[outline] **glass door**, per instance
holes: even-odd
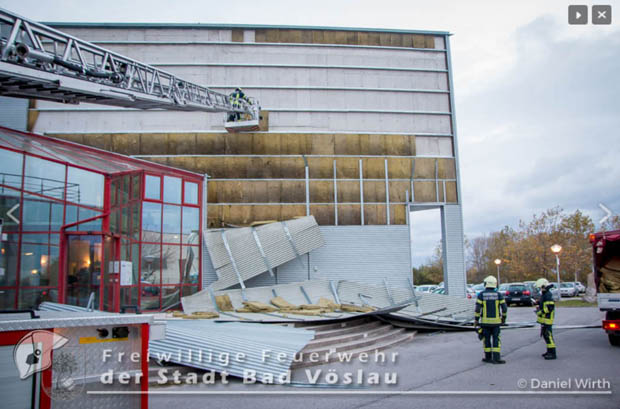
[[[67,236],[67,260],[66,283],[65,303],[71,305],[85,307],[89,306],[89,300],[93,299],[91,306],[96,309],[100,309],[101,289],[101,275],[103,262],[102,243],[102,235],[71,234]]]
[[[105,262],[102,269],[103,273],[103,295],[102,310],[114,312],[118,312],[120,307],[120,264],[119,259],[120,249],[118,237],[110,236],[105,236],[103,247],[104,258]]]

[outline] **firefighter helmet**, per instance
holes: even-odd
[[[493,276],[492,275],[485,278],[483,283],[484,283],[485,288],[497,288],[497,279]]]
[[[536,287],[540,289],[547,288],[545,287],[549,286],[549,282],[548,280],[544,278],[541,278],[536,281],[535,286]]]

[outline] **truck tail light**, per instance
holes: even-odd
[[[603,323],[603,329],[608,330],[620,330],[620,320],[616,320],[612,321],[604,320]]]

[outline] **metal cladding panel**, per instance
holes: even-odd
[[[462,215],[462,210],[460,205],[445,205],[442,209],[442,222],[444,253],[444,280],[447,291],[451,295],[465,297],[466,275],[464,251],[464,239]]]
[[[6,97],[0,97],[0,126],[2,126],[21,131],[27,131],[27,125],[28,107],[29,103],[27,99],[10,98]]]
[[[288,261],[293,260],[319,247],[324,244],[319,228],[313,216],[309,216],[284,222],[272,223],[252,228],[248,227],[222,230],[208,230],[204,232],[206,246],[218,279],[210,284],[214,290],[218,290],[231,287],[239,284],[239,276],[244,282],[255,277]],[[263,284],[263,280],[259,280],[257,284]],[[266,283],[274,283],[271,279]]]
[[[243,323],[217,323],[205,320],[194,320],[190,322],[181,320],[169,320],[166,327],[166,336],[164,340],[153,341],[149,343],[149,353],[152,358],[159,359],[165,356],[166,360],[187,366],[220,372],[226,372],[234,376],[243,377],[246,370],[255,370],[257,379],[262,380],[271,373],[277,383],[277,376],[286,374],[296,353],[300,351],[314,336],[314,331],[284,326]],[[202,359],[202,355],[210,352],[215,356],[235,356],[239,353],[245,354],[245,358],[241,360],[231,359],[227,362],[217,359]],[[271,351],[273,358],[264,359],[263,355],[264,351]]]
[[[202,270],[202,288],[206,288],[213,282],[217,281],[218,277],[208,250],[206,240],[202,240],[203,247],[202,256],[203,254]]]
[[[375,226],[319,226],[326,244],[310,253],[310,279],[341,280],[352,280],[369,283],[382,284],[384,278],[396,282],[403,282],[411,277],[410,252],[410,243],[408,226],[402,225]],[[299,262],[292,261],[278,267],[278,283],[296,282],[308,279],[308,270],[302,268]]]

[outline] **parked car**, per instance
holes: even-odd
[[[474,285],[473,290],[475,291],[476,295],[477,296],[480,292],[484,291],[485,288],[483,284],[476,284],[478,285]]]
[[[580,282],[574,282],[575,285],[579,294],[582,294],[586,292],[586,287]]]
[[[530,306],[534,304],[531,294],[531,292],[525,284],[521,283],[511,283],[507,284],[504,284],[504,297],[508,305],[512,304],[525,305]]]
[[[472,289],[474,288],[469,287],[467,288],[466,289],[466,295],[467,299],[477,298],[477,294],[475,290]]]
[[[438,287],[435,285],[420,285],[415,288],[416,291],[421,292],[427,293],[434,292],[432,291]]]
[[[576,285],[572,282],[562,282],[560,286],[560,295],[563,297],[574,297],[578,295],[578,291]]]
[[[534,302],[538,302],[542,294],[541,290],[536,287],[535,288],[534,282],[529,281],[523,283],[527,288],[530,292],[532,298]]]
[[[437,287],[431,291],[432,293],[437,294],[445,295],[446,292],[444,287]]]

